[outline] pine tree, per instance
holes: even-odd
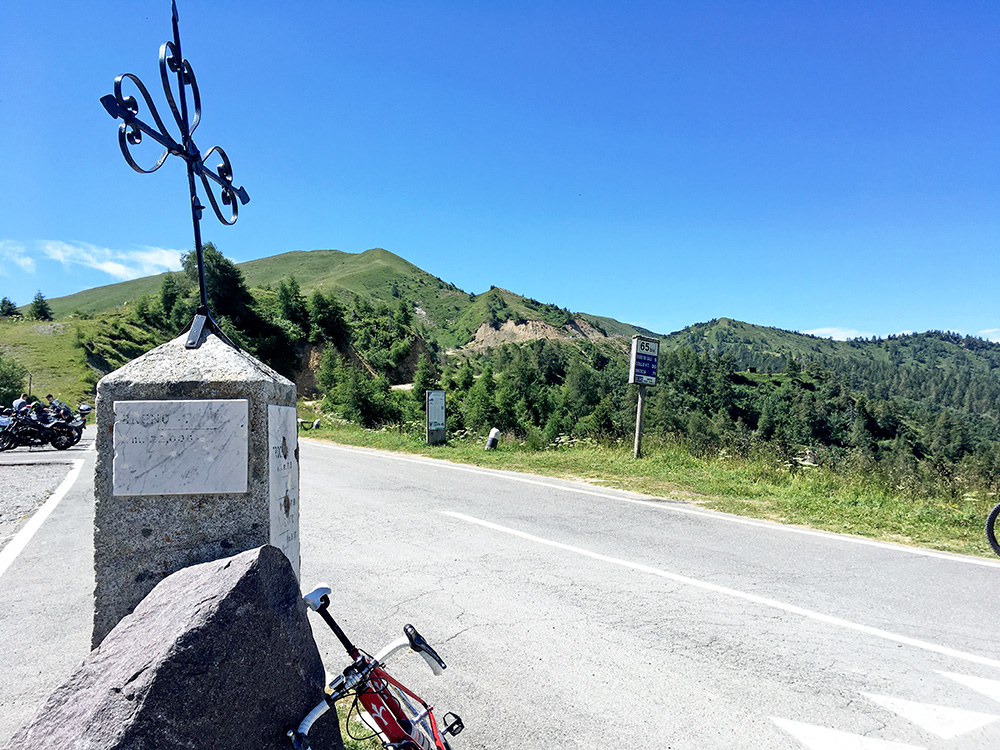
[[[337,376],[341,366],[341,362],[336,349],[332,346],[325,349],[322,356],[320,366],[316,374],[316,379],[318,384],[325,394],[329,395],[333,394],[338,382]]]
[[[161,307],[165,316],[170,316],[177,301],[183,293],[183,286],[180,281],[177,274],[171,273],[167,273],[162,279],[160,291],[160,299]]]
[[[474,374],[470,363],[467,358],[463,363],[455,377],[455,386],[461,391],[467,391],[472,388],[474,381]]]
[[[310,331],[310,317],[306,302],[301,292],[300,287],[294,276],[290,276],[287,282],[281,279],[277,292],[277,299],[281,316],[298,328],[303,338],[308,338]]]
[[[42,320],[47,321],[52,320],[52,315],[51,310],[45,298],[40,291],[38,291],[29,307],[28,316],[37,320]]]
[[[484,366],[483,371],[469,391],[464,401],[463,407],[466,425],[472,430],[480,430],[492,428],[497,417],[497,410],[495,402],[496,385],[493,376],[493,368],[488,361]]]
[[[428,357],[422,356],[419,360],[415,371],[413,385],[410,395],[418,413],[422,415],[425,411],[426,405],[426,391],[432,389],[434,384],[433,375],[433,371]]]
[[[254,322],[251,307],[253,300],[239,268],[210,243],[204,243],[202,250],[204,268],[206,292],[212,312],[219,316],[230,317],[238,327],[245,328],[248,323]],[[196,284],[198,283],[198,268],[196,251],[191,251],[182,257],[182,264],[186,275]]]
[[[345,349],[351,337],[349,325],[346,320],[343,309],[334,296],[327,296],[317,289],[311,297],[308,306],[309,318],[310,342],[316,344],[327,342],[332,344],[341,350]]]
[[[17,314],[17,305],[8,297],[4,296],[0,301],[0,317],[9,317]]]
[[[412,312],[409,304],[404,299],[400,299],[397,306],[393,319],[396,326],[401,329],[408,329],[412,322]]]

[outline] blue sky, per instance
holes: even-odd
[[[232,228],[207,213],[202,235],[237,262],[288,251],[331,248],[354,253],[381,246],[471,293],[497,285],[542,301],[635,323],[663,333],[717,317],[839,337],[943,329],[1000,339],[1000,3],[991,2],[622,2],[427,2],[178,1],[183,49],[196,74],[203,102],[198,147],[223,146],[251,199]],[[0,30],[0,294],[26,304],[38,289],[49,298],[173,267],[193,243],[185,172],[177,157],[152,176],[131,171],[118,149],[116,124],[98,103],[121,72],[141,77],[163,117],[169,118],[158,74],[158,46],[171,37],[169,1],[10,3]]]

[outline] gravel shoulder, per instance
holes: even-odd
[[[58,487],[68,474],[72,466],[65,462],[53,463],[9,464],[0,466],[0,550],[8,543],[30,517]]]

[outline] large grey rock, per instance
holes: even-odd
[[[99,645],[106,634],[164,577],[184,567],[228,556],[269,543],[283,550],[298,573],[298,455],[295,426],[295,384],[246,353],[236,349],[206,330],[198,349],[186,349],[184,335],[150,351],[104,377],[97,386],[97,462],[95,473],[95,524],[94,535],[95,605],[92,646]],[[170,494],[176,488],[143,488],[143,495],[114,494],[116,402],[203,401],[236,400],[247,403],[247,421],[243,430],[247,478],[245,492]],[[205,454],[201,466],[210,466],[211,456]]]
[[[164,579],[134,610],[115,627],[65,684],[56,689],[33,719],[10,740],[6,748],[113,750],[148,750],[170,748],[279,750],[290,746],[283,733],[285,725],[294,725],[322,699],[324,672],[291,565],[279,549],[267,546],[224,559],[189,567]],[[310,734],[314,748],[342,748],[335,716],[331,711]]]

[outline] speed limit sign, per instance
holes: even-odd
[[[635,335],[632,339],[629,384],[635,384],[656,386],[659,341],[656,339]]]

